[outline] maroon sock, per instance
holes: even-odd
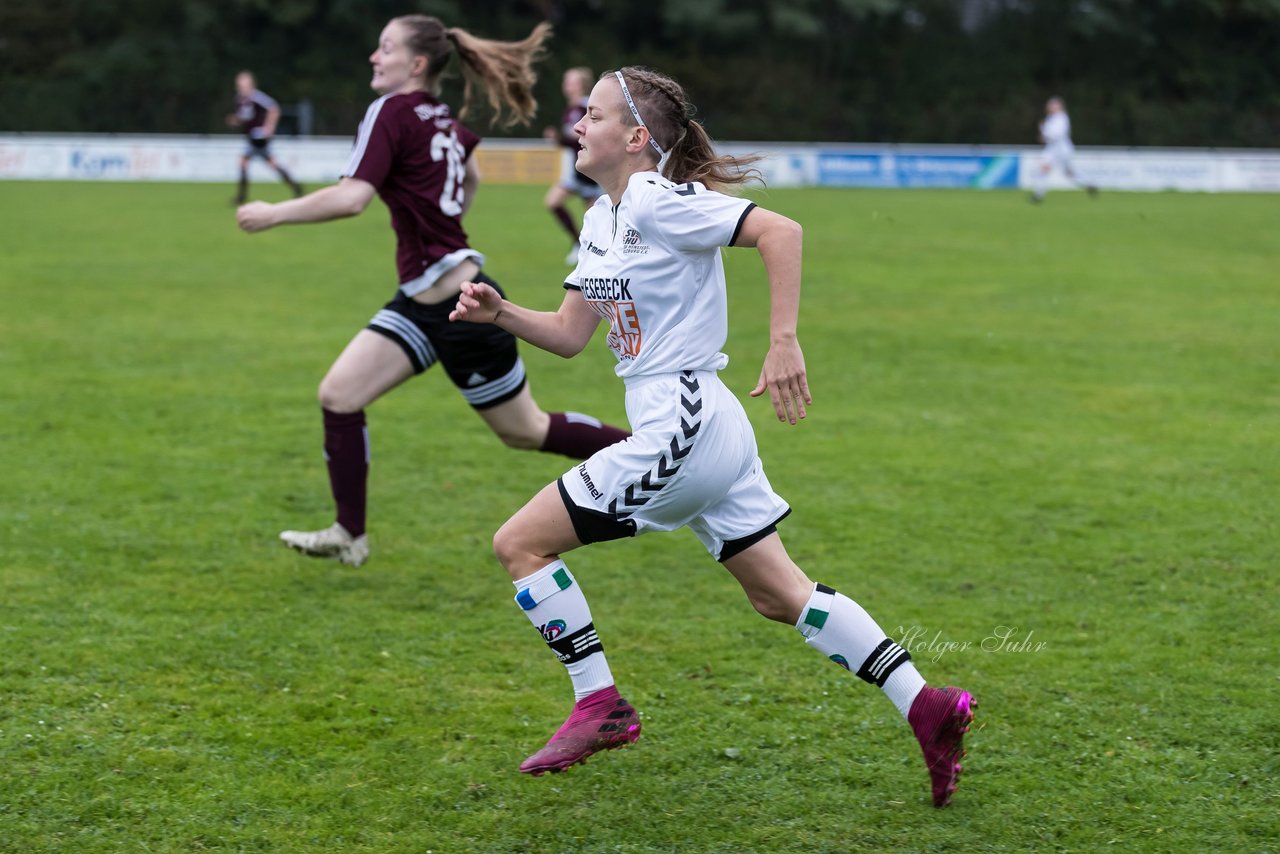
[[[550,424],[546,437],[540,450],[560,454],[577,459],[585,459],[601,449],[614,444],[630,436],[629,432],[604,424],[590,416],[574,412],[550,413]]]
[[[366,514],[367,478],[369,463],[369,448],[365,416],[363,410],[352,413],[336,413],[322,408],[324,427],[324,448],[332,492],[337,510],[337,521],[355,538],[365,533]]]
[[[568,209],[562,205],[551,209],[553,215],[575,241],[579,239],[579,232],[578,227]]]

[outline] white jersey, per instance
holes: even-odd
[[[585,213],[578,264],[565,281],[566,288],[579,290],[591,306],[611,325],[606,341],[618,360],[615,373],[624,379],[685,371],[720,371],[729,361],[721,350],[727,338],[727,297],[721,247],[731,246],[754,203],[710,190],[700,183],[673,184],[655,171],[633,174],[619,204],[615,208],[604,195]]]
[[[1072,146],[1070,131],[1070,121],[1066,112],[1056,112],[1046,117],[1039,127],[1046,147],[1050,148],[1070,150]]]

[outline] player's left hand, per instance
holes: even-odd
[[[237,209],[236,218],[238,226],[243,230],[249,233],[253,233],[265,230],[274,225],[274,204],[260,201],[255,201],[242,205]]]
[[[767,390],[779,420],[793,424],[807,416],[806,405],[812,405],[812,397],[807,384],[807,376],[802,352],[797,340],[774,344],[767,353],[757,386],[749,394],[756,398]]]

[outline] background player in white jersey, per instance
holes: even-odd
[[[1062,99],[1056,96],[1047,100],[1045,108],[1046,116],[1039,126],[1040,140],[1044,145],[1031,201],[1038,203],[1045,197],[1049,178],[1055,168],[1062,172],[1067,179],[1078,186],[1082,186],[1092,196],[1097,194],[1097,187],[1078,178],[1073,162],[1074,148],[1071,137],[1071,124]]]
[[[234,204],[243,204],[247,198],[249,183],[248,173],[250,161],[255,157],[263,159],[291,189],[296,197],[303,195],[303,189],[276,160],[270,148],[280,116],[280,110],[276,101],[257,88],[254,75],[248,70],[239,72],[235,81],[237,95],[233,112],[226,117],[228,125],[238,127],[245,136],[245,146],[239,162],[239,181],[237,193],[233,200]]]
[[[573,129],[586,112],[587,95],[593,82],[591,70],[582,66],[565,70],[562,80],[562,91],[566,100],[559,127],[544,129],[544,137],[560,146],[561,166],[558,182],[549,189],[543,203],[572,239],[572,247],[566,259],[567,264],[577,264],[579,231],[578,222],[565,206],[572,196],[580,197],[589,209],[600,195],[600,187],[595,181],[577,170],[576,163],[578,140]]]
[[[364,409],[399,384],[439,362],[463,396],[496,435],[509,447],[547,451],[581,459],[628,435],[587,415],[543,411],[532,398],[514,337],[495,326],[453,327],[447,317],[465,280],[493,281],[481,273],[484,256],[470,246],[461,222],[481,180],[472,153],[481,140],[437,98],[440,79],[455,51],[464,65],[468,94],[473,86],[484,93],[498,117],[526,123],[535,112],[533,64],[551,30],[543,24],[521,43],[485,40],[428,16],[408,15],[388,22],[371,57],[373,89],[381,95],[367,110],[343,179],[337,184],[280,204],[252,203],[236,212],[239,226],[254,233],[281,224],[327,221],[361,213],[377,193],[386,202],[397,238],[396,265],[400,284],[394,296],[350,342],[320,382],[325,457],[336,510],[335,524],[317,531],[284,531],[283,543],[308,555],[359,565],[369,556],[366,517],[369,441]]]
[[[728,332],[722,246],[756,247],[764,264],[771,289],[770,343],[753,397],[768,393],[779,420],[795,424],[812,401],[796,331],[801,273],[802,232],[796,222],[717,190],[746,180],[749,159],[717,156],[678,83],[652,70],[629,67],[603,76],[591,91],[587,114],[575,129],[581,140],[578,169],[598,180],[605,194],[585,216],[580,263],[566,281],[567,292],[558,312],[538,312],[514,305],[485,283],[466,283],[451,319],[494,323],[538,346],[568,358],[584,349],[601,319],[606,319],[634,435],[601,451],[542,490],[503,525],[494,538],[494,550],[515,584],[517,602],[570,672],[576,701],[570,716],[544,747],[525,760],[520,770],[534,774],[565,769],[599,750],[622,746],[639,738],[641,720],[617,690],[583,592],[560,556],[584,544],[687,526],[736,579],[759,614],[794,626],[821,653],[884,690],[911,725],[926,758],[935,806],[945,806],[955,786],[973,698],[961,689],[927,687],[905,651],[857,604],[824,584],[814,584],[790,558],[775,528],[790,508],[771,488],[757,453],[754,433],[742,406],[716,374],[728,362],[721,350]]]

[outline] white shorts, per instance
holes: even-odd
[[[1050,169],[1057,169],[1069,175],[1072,171],[1072,162],[1074,154],[1074,147],[1069,144],[1056,144],[1045,147],[1041,154],[1041,162]]]
[[[602,450],[561,476],[558,484],[580,540],[585,543],[656,531],[670,531],[687,525],[714,557],[723,561],[768,535],[791,508],[772,490],[759,458],[753,430],[739,401],[712,371],[662,375],[628,384],[625,407],[634,433],[628,439]]]

